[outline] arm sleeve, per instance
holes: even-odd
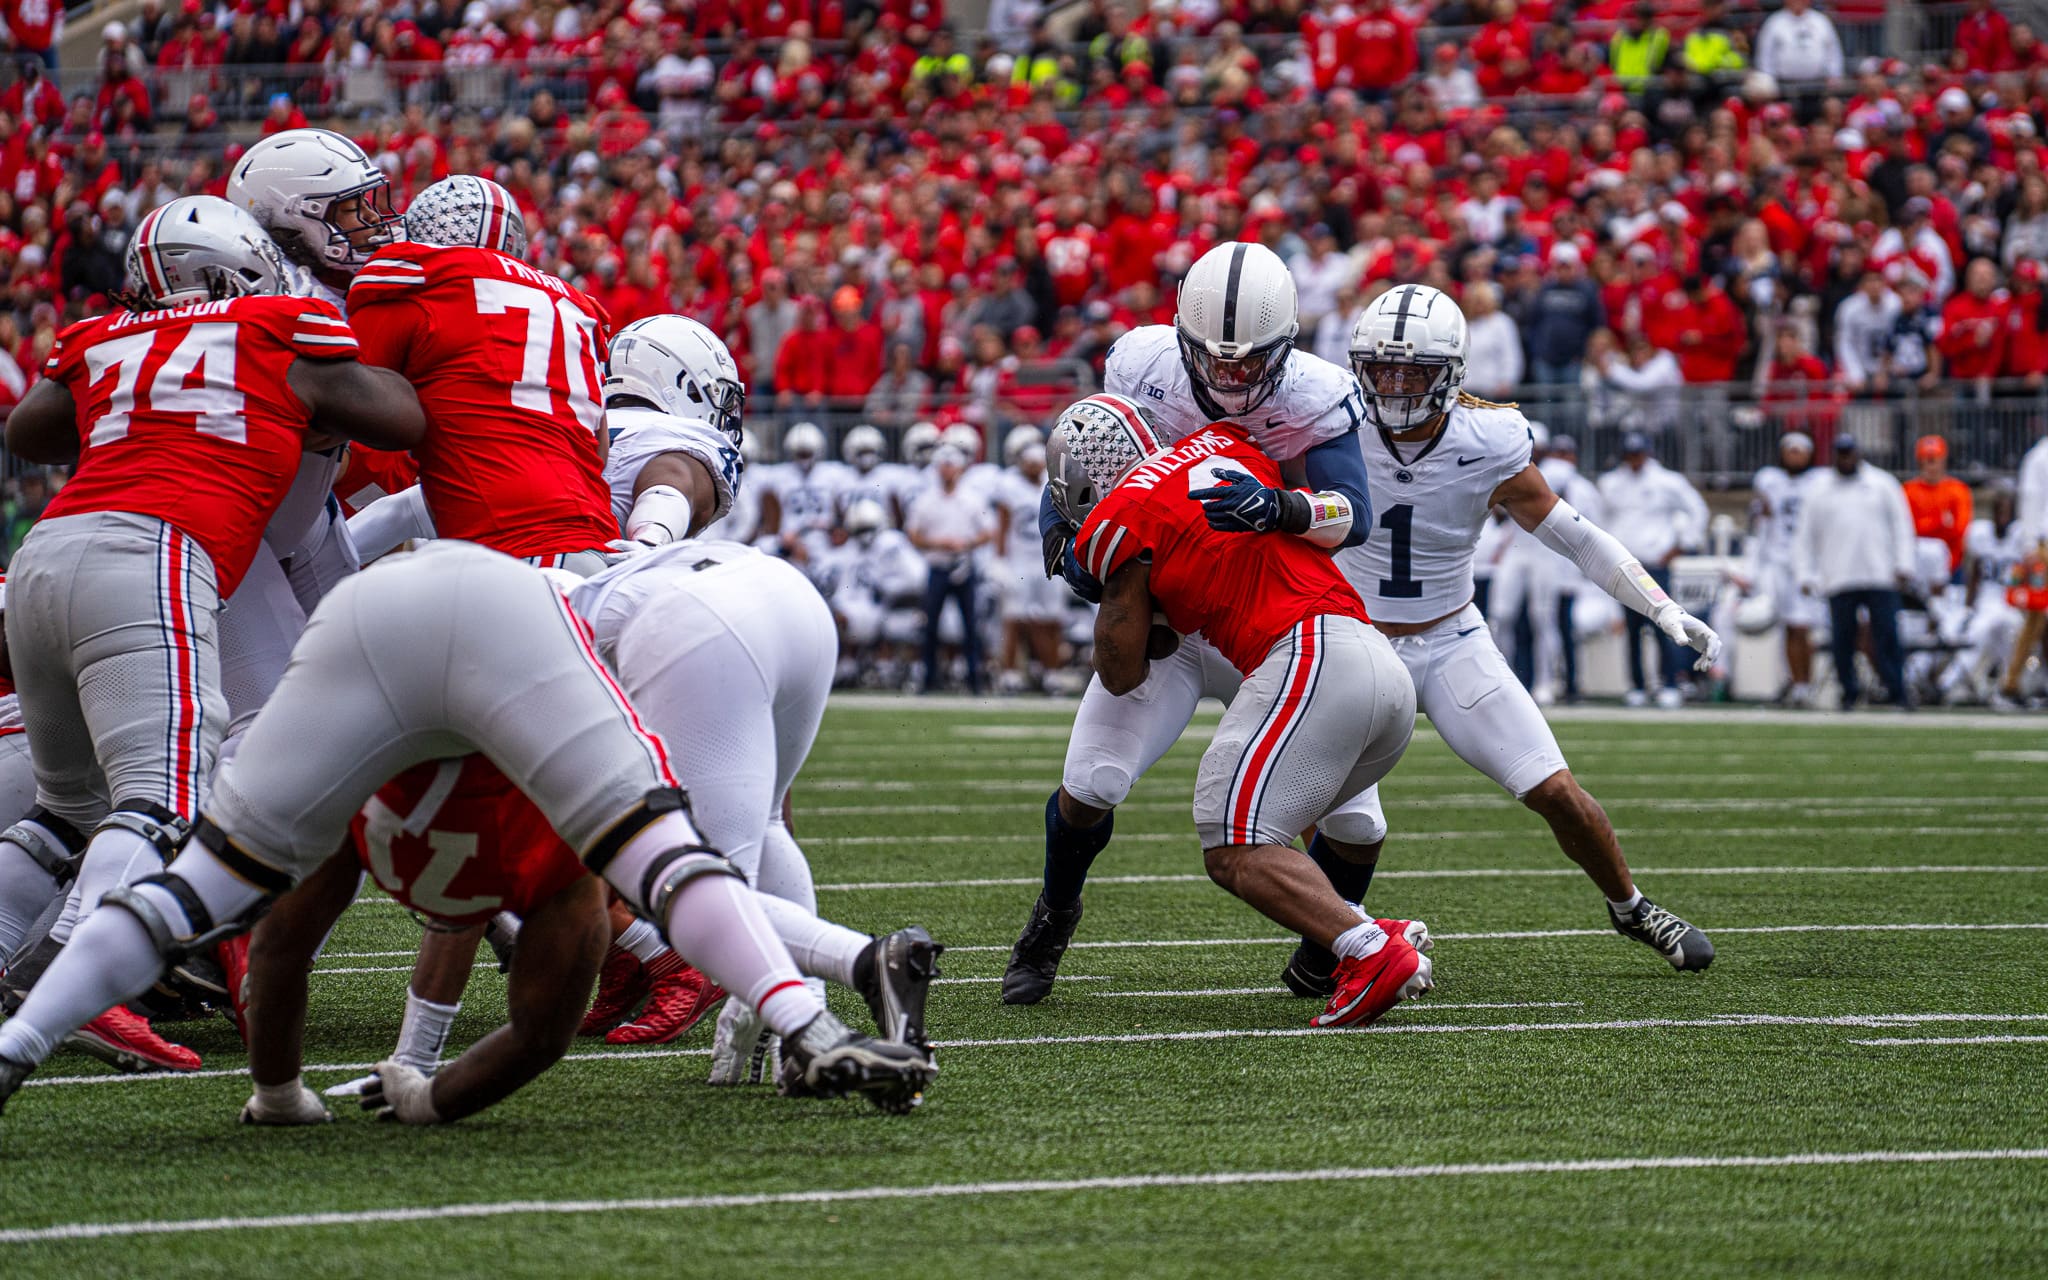
[[[1368,477],[1356,434],[1348,433],[1313,446],[1302,458],[1309,487],[1315,492],[1339,495],[1349,502],[1351,510],[1349,525],[1335,543],[1311,536],[1320,545],[1351,547],[1364,542],[1372,525],[1372,511],[1368,488]],[[1312,527],[1309,536],[1319,531]]]
[[[436,533],[421,487],[415,485],[370,503],[347,521],[350,536],[366,564],[396,549],[407,541],[434,538]]]
[[[1560,497],[1544,520],[1532,532],[1545,546],[1574,563],[1586,577],[1622,604],[1653,619],[1665,611],[1677,607],[1620,542],[1576,511],[1569,503]]]

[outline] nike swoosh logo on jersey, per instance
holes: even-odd
[[[1483,628],[1476,626],[1474,627],[1465,629],[1454,633],[1458,637],[1463,637]]]
[[[1484,459],[1485,455],[1480,455],[1470,458],[1460,456],[1457,460],[1457,465],[1463,467]]]

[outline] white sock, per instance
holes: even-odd
[[[459,1011],[460,1002],[448,1006],[421,999],[408,987],[405,1012],[393,1058],[431,1076],[438,1066],[454,1019]]]
[[[24,851],[13,844],[0,843],[0,967],[17,951],[36,923],[58,894],[59,887],[55,879]]]
[[[758,899],[758,905],[802,972],[848,987],[854,986],[854,961],[872,940],[869,936],[837,924],[823,920],[793,903],[763,894]]]
[[[761,910],[758,897],[741,879],[723,875],[701,875],[682,885],[668,907],[666,934],[676,950],[714,982],[756,1009],[778,1035],[794,1035],[823,1011],[823,1003],[803,984],[802,975]]]
[[[615,940],[615,945],[630,953],[644,965],[651,963],[669,949],[656,928],[650,922],[636,918]]]
[[[1639,890],[1634,890],[1626,901],[1607,900],[1614,912],[1621,915],[1627,915],[1633,913],[1643,900],[1643,896]]]
[[[69,921],[62,919],[51,934],[61,942],[68,941],[78,922],[92,915],[106,892],[163,870],[164,865],[154,845],[134,832],[117,828],[107,828],[94,835],[85,853],[77,880],[73,888],[77,909],[75,915],[68,910]]]
[[[1331,949],[1340,958],[1362,959],[1376,954],[1388,941],[1388,935],[1374,921],[1366,921],[1336,937]]]
[[[71,945],[58,955],[32,990],[16,1015],[0,1027],[0,1056],[22,1063],[40,1064],[58,1043],[90,1020],[147,990],[163,970],[163,961],[142,921],[127,910],[96,911],[78,925]]]
[[[812,871],[807,859],[780,818],[775,818],[767,824],[763,835],[759,868],[753,882],[761,894],[792,903],[813,916],[818,914]]]

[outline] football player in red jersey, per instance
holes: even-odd
[[[1318,941],[1340,957],[1335,994],[1314,1025],[1363,1025],[1434,985],[1424,928],[1414,921],[1375,921],[1339,896],[1313,861],[1292,847],[1295,837],[1388,774],[1413,732],[1414,689],[1390,644],[1371,627],[1363,603],[1323,547],[1298,538],[1241,538],[1212,527],[1200,499],[1239,483],[1281,487],[1279,468],[1234,426],[1220,422],[1166,449],[1135,401],[1105,393],[1083,399],[1061,414],[1048,448],[1049,488],[1055,507],[1075,527],[1074,554],[1104,588],[1095,626],[1095,666],[1108,692],[1122,697],[1143,685],[1151,656],[1167,657],[1182,634],[1201,632],[1245,678],[1201,761],[1193,811],[1211,879],[1280,924]],[[1290,499],[1314,504],[1316,496],[1291,492]]]
[[[12,567],[9,650],[38,780],[38,805],[92,836],[73,890],[79,915],[91,912],[106,892],[159,869],[195,814],[226,724],[215,615],[257,556],[265,527],[291,483],[309,440],[325,435],[403,449],[417,444],[425,424],[417,398],[401,378],[358,362],[356,337],[330,304],[283,296],[284,266],[269,238],[246,213],[215,197],[173,200],[143,220],[129,248],[130,311],[82,322],[61,334],[39,382],[6,421],[9,451],[34,462],[75,462],[74,474],[17,554]],[[99,1050],[118,1063],[197,1068],[196,1054],[173,1052],[142,1023],[118,1009],[88,1030],[106,1032]],[[66,919],[51,934],[62,943],[75,921]]]
[[[511,194],[487,179],[461,174],[428,187],[409,205],[405,223],[411,239],[380,250],[349,285],[348,304],[368,361],[400,372],[416,386],[432,429],[417,454],[423,499],[436,535],[473,541],[510,555],[590,572],[601,566],[600,554],[618,535],[603,471],[601,380],[609,323],[601,307],[581,291],[520,261],[528,236]]]

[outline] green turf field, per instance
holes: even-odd
[[[200,1078],[119,1078],[71,1052],[55,1056],[0,1120],[0,1276],[1014,1276],[1938,1274],[2048,1275],[2048,735],[2034,722],[1694,714],[1562,720],[1559,735],[1580,776],[1610,810],[1647,892],[1710,931],[1720,954],[1707,975],[1685,977],[1608,930],[1598,894],[1558,855],[1542,825],[1422,732],[1385,791],[1394,831],[1368,904],[1435,930],[1438,990],[1362,1033],[1307,1032],[1312,1005],[1278,994],[1285,947],[1264,922],[1202,879],[1187,808],[1207,715],[1122,810],[1054,998],[1033,1009],[1001,1007],[994,985],[1036,890],[1043,799],[1057,778],[1070,709],[1006,705],[983,711],[866,703],[835,708],[795,798],[825,914],[870,930],[919,921],[949,946],[931,1014],[943,1072],[917,1115],[704,1087],[709,1022],[664,1051],[610,1051],[596,1040],[504,1106],[442,1131],[375,1125],[353,1112],[316,1131],[241,1130],[238,1042],[225,1022],[169,1027],[223,1072]],[[351,910],[314,977],[308,1082],[334,1084],[389,1050],[417,927],[386,902]],[[464,1044],[498,1020],[503,980],[480,972],[455,1031]]]

